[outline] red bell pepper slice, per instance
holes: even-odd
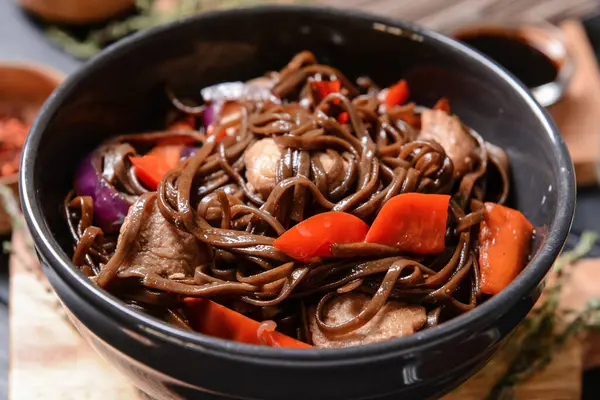
[[[449,100],[445,97],[441,97],[436,103],[433,108],[435,110],[440,110],[444,111],[448,114],[450,114],[450,107]]]
[[[400,80],[399,82],[392,86],[387,89],[387,94],[385,98],[385,103],[388,109],[405,103],[408,99],[410,94],[408,85],[405,80]]]
[[[310,79],[311,91],[314,99],[317,104],[321,102],[326,96],[332,93],[336,93],[340,92],[341,88],[341,81],[336,79],[337,80],[325,81],[319,81],[312,79],[311,81]],[[349,116],[347,112],[340,112],[337,119],[340,124],[345,124],[349,121]],[[337,99],[332,103],[339,104],[339,100]]]
[[[172,169],[168,163],[161,157],[149,155],[147,155],[140,157],[130,157],[130,160],[135,168],[135,173],[142,183],[150,190],[156,190],[160,181],[166,173]]]
[[[448,208],[450,199],[450,195],[411,193],[396,195],[386,202],[374,221],[366,237],[366,242],[382,244],[395,247],[410,253],[421,254],[439,254],[445,249],[445,238],[448,215]]]
[[[176,167],[180,160],[181,156],[181,152],[184,146],[180,144],[171,144],[167,145],[160,145],[156,146],[150,151],[145,156],[155,156],[163,159],[168,166],[172,169]]]
[[[166,173],[177,166],[181,157],[182,145],[160,145],[155,147],[143,157],[135,157],[131,156],[130,160],[135,168],[135,172],[137,176],[146,187],[151,190],[156,190],[160,181]]]
[[[337,118],[339,123],[341,124],[345,124],[347,123],[349,119],[349,115],[348,112],[341,112],[338,116]]]
[[[312,79],[309,82],[315,103],[320,103],[328,95],[332,93],[336,93],[340,92],[341,88],[341,81],[336,79],[337,80],[323,81],[319,81]]]
[[[166,128],[170,131],[183,130],[195,130],[196,122],[196,117],[192,115],[186,115],[176,120]]]
[[[332,245],[338,243],[355,243],[363,241],[369,228],[367,224],[359,218],[353,215],[342,212],[325,212],[309,218],[299,223],[287,231],[281,236],[274,241],[273,245],[291,257],[304,262],[309,260],[314,257],[328,257],[332,256]]]
[[[239,313],[207,299],[197,298],[185,298],[184,301],[191,327],[198,332],[223,339],[249,344],[264,345],[275,347],[300,348],[309,348],[313,346],[295,339],[277,331],[259,330],[261,323],[247,317]]]
[[[516,210],[494,203],[485,203],[485,209],[484,220],[480,223],[479,246],[479,262],[481,274],[481,292],[492,295],[499,293],[520,273],[527,263],[534,231],[534,227],[523,214]]]
[[[227,129],[221,126],[209,125],[207,128],[207,136],[210,136],[215,135],[215,142],[219,142],[228,136],[227,131]]]

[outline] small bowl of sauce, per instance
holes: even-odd
[[[484,24],[462,28],[452,33],[453,37],[491,58],[511,73],[530,89],[537,101],[542,105],[547,107],[555,103],[562,97],[573,72],[573,62],[567,51],[561,31],[555,26],[548,23],[523,23],[522,25]]]

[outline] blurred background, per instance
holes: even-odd
[[[600,195],[598,175],[600,159],[600,75],[598,68],[600,49],[600,3],[596,0],[425,0],[416,1],[380,0],[284,0],[276,1],[232,0],[0,0],[0,194],[3,200],[0,218],[0,232],[4,250],[0,266],[0,397],[13,399],[56,398],[90,399],[103,397],[102,391],[81,393],[71,374],[92,381],[100,375],[111,374],[78,340],[77,334],[68,327],[39,270],[20,217],[14,194],[19,155],[28,127],[41,103],[59,82],[104,48],[130,34],[183,17],[213,9],[243,7],[267,3],[316,5],[354,9],[410,21],[458,38],[478,48],[513,72],[531,89],[540,103],[546,106],[563,133],[576,167],[579,188],[577,213],[568,247],[569,265],[577,258],[585,260],[577,264],[568,287],[572,292],[564,303],[579,310],[578,325],[566,324],[575,331],[573,344],[551,328],[534,332],[538,345],[529,349],[528,358],[513,356],[508,368],[491,380],[498,383],[512,373],[513,398],[580,399],[600,399],[600,338],[594,331],[599,330],[600,274],[600,247],[594,244],[594,233],[600,233]],[[114,391],[123,399],[138,398],[135,392],[115,376]],[[457,398],[487,398],[489,382]],[[47,354],[42,350],[41,341],[53,350]],[[557,312],[547,316],[553,321],[561,318]],[[512,41],[498,42],[498,36]]]

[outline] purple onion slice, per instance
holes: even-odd
[[[131,204],[124,195],[117,191],[117,189],[109,183],[102,177],[99,166],[95,166],[95,161],[94,152],[83,159],[78,168],[75,180],[75,189],[78,196],[90,196],[94,202],[94,223],[101,228],[107,233],[117,232],[120,228],[128,211]]]
[[[196,154],[196,152],[200,149],[197,147],[189,146],[185,146],[181,151],[180,160],[184,160],[191,157]]]

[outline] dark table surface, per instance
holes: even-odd
[[[33,24],[29,18],[15,5],[14,0],[0,0],[0,61],[8,60],[19,61],[31,61],[45,64],[67,74],[77,69],[82,63],[61,50],[48,41],[41,30]],[[5,254],[0,256],[0,400],[7,398],[8,364],[8,258]],[[576,214],[570,243],[576,243],[578,235],[585,230],[595,230],[600,232],[600,188],[579,190]],[[594,370],[586,373],[583,379],[584,391],[583,399],[600,399],[600,370]],[[594,16],[585,20],[585,26],[597,56],[600,56],[600,16]],[[600,248],[594,252],[594,257],[600,257]],[[0,242],[10,238],[0,236]]]

